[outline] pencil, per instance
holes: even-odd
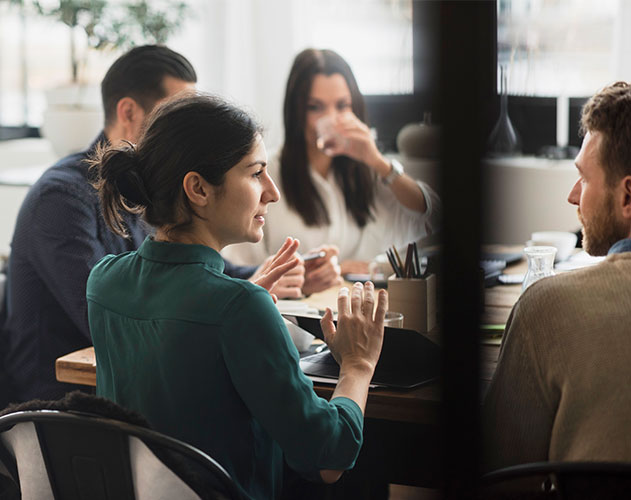
[[[412,245],[408,244],[405,261],[404,272],[404,277],[407,278],[411,278],[412,276],[414,267],[413,266],[413,258],[412,253],[413,255]]]
[[[415,277],[417,278],[421,278],[421,273],[420,262],[418,254],[418,250],[417,243],[413,241],[413,246],[414,260],[416,268],[416,273]]]
[[[386,249],[386,254],[390,263],[390,264],[393,269],[396,276],[400,278],[401,274],[396,263],[396,261],[390,249],[388,249],[387,251]]]
[[[397,250],[395,246],[394,245],[392,246],[393,254],[396,258],[396,261],[400,269],[403,269],[403,265]]]

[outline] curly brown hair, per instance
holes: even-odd
[[[588,132],[599,132],[603,135],[599,154],[605,173],[605,178],[608,185],[613,186],[618,180],[627,175],[631,175],[631,85],[623,81],[619,81],[604,88],[588,100],[582,110],[580,129],[581,137]]]

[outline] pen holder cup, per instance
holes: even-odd
[[[436,324],[436,276],[431,273],[428,277],[419,279],[413,278],[406,279],[397,277],[393,275],[388,278],[389,310],[399,312],[403,314],[403,327],[407,329],[411,329],[421,333],[425,333],[432,330]]]

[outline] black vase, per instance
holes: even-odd
[[[489,137],[487,145],[487,153],[489,157],[497,157],[516,156],[521,155],[521,139],[518,133],[513,126],[508,115],[507,104],[507,80],[505,68],[501,67],[501,72],[500,76],[501,80],[500,111],[499,117]]]

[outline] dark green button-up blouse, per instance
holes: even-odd
[[[363,417],[357,404],[346,398],[336,398],[329,402],[314,394],[312,383],[299,369],[299,357],[282,319],[269,294],[263,289],[247,281],[230,278],[223,274],[223,260],[217,252],[207,246],[157,242],[148,237],[138,250],[104,258],[92,270],[87,285],[88,317],[97,360],[97,393],[144,415],[157,430],[192,444],[204,451],[221,463],[250,498],[272,499],[280,493],[283,453],[289,465],[309,479],[319,480],[319,469],[346,469],[352,467],[362,444]]]

